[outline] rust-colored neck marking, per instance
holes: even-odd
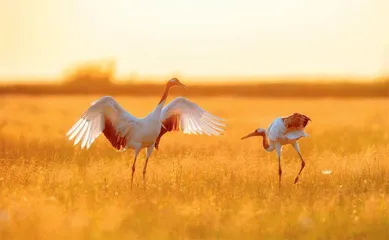
[[[263,143],[262,141],[263,145],[263,148],[266,150],[271,146],[269,145],[267,136],[265,132],[261,132],[260,135],[261,136],[263,137]]]

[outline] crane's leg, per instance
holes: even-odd
[[[135,149],[135,154],[133,163],[132,168],[131,183],[131,188],[132,190],[133,182],[134,174],[135,170],[135,166],[138,154],[139,154],[140,150],[140,148],[136,148],[138,149]]]
[[[279,189],[281,186],[281,180],[282,174],[281,163],[281,159],[279,154],[278,156],[278,161],[279,169],[278,167],[279,182]]]
[[[281,154],[282,148],[280,144],[276,144],[276,149],[278,160],[278,167],[279,183],[279,188],[281,188],[281,179],[282,175],[281,160]]]
[[[154,148],[154,144],[153,144],[147,148],[146,153],[146,159],[143,171],[143,183],[145,187],[146,178],[145,180],[146,176],[146,173],[148,161],[151,154]]]
[[[298,154],[301,160],[301,167],[299,172],[295,179],[294,183],[296,184],[298,182],[299,178],[300,175],[305,166],[305,162],[302,157],[300,152],[299,145],[297,142],[297,141],[292,144],[292,145]]]

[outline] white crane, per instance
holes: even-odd
[[[294,183],[297,183],[300,175],[305,166],[305,163],[302,157],[299,147],[298,140],[303,137],[309,136],[303,131],[311,119],[303,114],[295,113],[291,115],[286,117],[279,117],[274,120],[270,125],[267,130],[260,128],[256,129],[254,132],[247,135],[241,138],[242,140],[250,137],[257,136],[263,136],[263,147],[267,152],[271,152],[276,150],[278,159],[279,167],[279,184],[281,187],[281,177],[282,173],[281,164],[281,153],[283,145],[291,144],[298,154],[301,160],[301,167],[299,172],[295,179]]]
[[[168,131],[182,131],[187,134],[201,134],[214,135],[218,136],[222,134],[224,125],[221,119],[212,115],[194,103],[182,97],[176,98],[163,108],[165,102],[170,88],[174,86],[186,87],[177,78],[173,78],[167,82],[165,90],[160,101],[153,111],[143,118],[137,118],[126,111],[111,97],[107,96],[103,97],[92,103],[88,109],[66,134],[70,140],[74,139],[74,145],[81,143],[81,148],[89,148],[95,139],[102,133],[117,150],[134,149],[135,153],[132,167],[131,186],[132,187],[136,161],[139,153],[142,148],[146,148],[146,159],[143,171],[143,180],[144,184],[148,160],[154,148],[158,148],[161,137]]]

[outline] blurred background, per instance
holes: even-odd
[[[184,239],[389,239],[389,0],[38,0],[0,0],[0,239]],[[137,163],[134,190],[129,190],[133,151],[117,152],[103,135],[96,139],[89,151],[83,151],[65,138],[66,133],[93,101],[104,95],[110,95],[134,116],[145,117],[157,104],[166,82],[173,77],[180,79],[189,89],[174,88],[170,94],[185,96],[212,114],[226,120],[226,133],[220,137],[171,133],[164,136],[159,150],[153,152],[147,172],[147,187],[143,188],[142,169],[145,159],[143,151]],[[296,112],[304,114],[313,119],[306,129],[308,136],[299,142],[307,165],[298,184],[292,184],[300,166],[300,159],[291,146],[282,153],[283,187],[279,190],[276,154],[263,151],[261,138],[241,141],[241,137],[260,127],[266,128],[277,116],[285,116]]]
[[[389,1],[385,0],[294,0],[276,0],[272,1],[258,0],[227,1],[147,0],[138,1],[122,0],[66,0],[27,0],[11,1],[1,0],[0,8],[0,93],[51,94],[112,94],[149,95],[160,94],[162,84],[172,77],[177,77],[192,88],[185,94],[192,95],[219,95],[289,97],[385,97],[389,95]]]

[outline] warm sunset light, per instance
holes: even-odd
[[[155,239],[159,240],[194,239],[389,239],[389,0],[0,0],[0,240],[17,239]]]
[[[322,75],[361,76],[374,77],[383,74],[389,57],[389,1],[385,0],[274,0],[245,0],[239,1],[211,0],[167,0],[163,1],[153,0],[132,1],[128,0],[20,0],[18,1],[0,1],[0,78],[29,76],[58,77],[62,75],[65,68],[77,62],[105,58],[116,59],[118,66],[118,76],[125,76],[135,72],[141,75],[167,75],[173,73],[188,75],[250,76],[257,75]]]

